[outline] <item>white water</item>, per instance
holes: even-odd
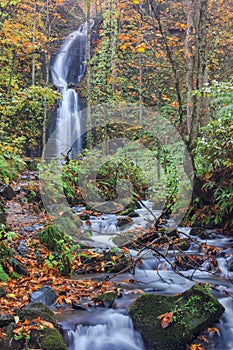
[[[115,310],[108,310],[95,314],[97,315],[90,314],[90,318],[94,324],[90,325],[84,325],[80,324],[73,330],[68,331],[68,338],[69,350],[143,350],[144,348],[140,335],[133,328],[132,320],[127,316]]]
[[[86,58],[87,40],[88,27],[86,23],[77,30],[68,35],[64,42],[61,46],[55,58],[54,62],[51,66],[52,81],[57,87],[62,95],[62,99],[59,103],[59,106],[57,111],[56,130],[54,134],[55,142],[55,147],[54,154],[59,158],[64,159],[72,147],[72,153],[80,153],[82,146],[82,113],[81,98],[74,88],[68,88],[69,84],[77,85],[81,80],[85,72],[86,66],[85,62]],[[95,23],[91,20],[91,27]]]

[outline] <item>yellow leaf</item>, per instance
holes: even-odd
[[[139,0],[133,0],[133,4],[139,4]]]
[[[125,44],[121,45],[120,48],[121,50],[125,50],[127,47],[127,45]]]
[[[143,47],[138,47],[137,51],[140,53],[141,53],[145,52],[145,48]]]
[[[7,294],[6,297],[9,298],[16,299],[16,295],[14,294]]]

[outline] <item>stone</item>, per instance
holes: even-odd
[[[33,320],[35,318],[39,317],[44,320],[49,322],[55,325],[56,323],[56,319],[54,314],[48,307],[43,304],[39,302],[35,302],[37,303],[30,303],[22,308],[17,314],[19,316],[20,320],[24,321],[25,319],[29,320]]]
[[[49,286],[45,285],[31,294],[30,297],[30,301],[32,302],[41,303],[47,306],[50,306],[56,303],[57,296],[53,289]]]
[[[18,248],[17,246],[17,251],[23,256],[27,255],[26,254],[31,252],[32,251],[28,248],[27,247],[25,244],[25,241],[23,240],[22,239],[19,243]]]
[[[176,245],[180,250],[185,251],[189,249],[190,247],[190,241],[187,239],[183,239],[178,243]]]
[[[224,308],[214,296],[210,294],[207,287],[197,285],[181,294],[174,296],[169,296],[146,294],[139,297],[132,305],[130,309],[130,313],[135,327],[141,334],[148,350],[185,350],[188,343],[207,327],[209,327],[220,318],[224,311]],[[162,328],[160,316],[169,312],[173,312],[173,317],[171,322],[166,328]]]
[[[6,217],[7,215],[5,206],[1,201],[0,204],[0,224],[6,224]]]
[[[197,227],[192,227],[190,231],[190,235],[194,236],[198,236],[201,239],[207,239],[208,235],[205,229]]]
[[[15,195],[15,193],[11,186],[8,184],[4,185],[0,190],[0,196],[1,196],[6,199],[9,200],[11,200]]]
[[[132,223],[133,219],[132,221],[132,218],[126,217],[121,217],[117,219],[117,225],[118,227],[122,227],[131,223]]]
[[[52,350],[68,350],[67,346],[66,346],[62,337],[58,330],[56,328],[52,328],[46,327],[42,330],[36,330],[32,329],[30,333],[30,337],[27,341],[24,336],[20,339],[16,340],[15,341],[13,332],[16,326],[14,323],[10,323],[6,328],[5,332],[7,337],[0,339],[0,350],[16,350],[29,349]]]
[[[229,265],[229,271],[232,272],[233,272],[233,261],[231,261]]]
[[[14,269],[14,271],[18,273],[19,274],[27,276],[29,276],[29,273],[27,269],[21,262],[14,258],[10,258],[9,261],[9,262]]]
[[[115,300],[119,296],[117,292],[108,292],[101,294],[96,297],[94,302],[104,307],[108,308],[112,307]]]
[[[4,327],[11,323],[12,322],[14,322],[14,317],[12,315],[8,314],[0,314],[0,328]]]
[[[5,292],[4,288],[0,287],[0,297],[2,297],[6,296],[6,290]]]

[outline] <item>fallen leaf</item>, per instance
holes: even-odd
[[[171,310],[171,312],[166,313],[159,316],[157,317],[161,320],[161,324],[162,328],[167,328],[170,324],[172,321],[172,319],[174,314]]]

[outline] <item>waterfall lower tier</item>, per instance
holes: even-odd
[[[94,324],[86,325],[79,324],[75,330],[71,330],[67,332],[69,350],[142,350],[144,349],[141,337],[134,329],[133,326],[132,321],[129,316],[120,313],[114,310],[108,310],[89,317]]]

